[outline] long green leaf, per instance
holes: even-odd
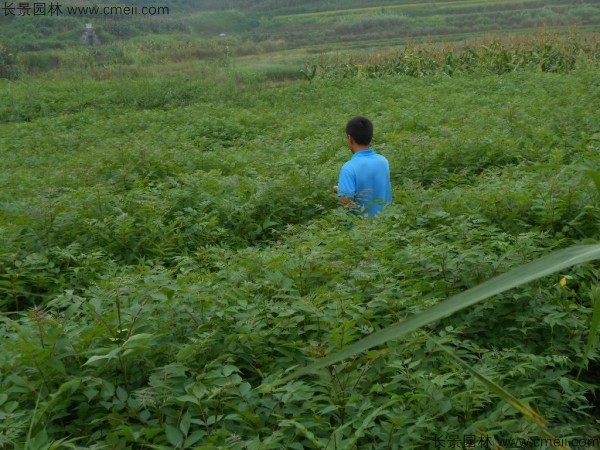
[[[591,323],[586,345],[584,351],[584,355],[583,359],[582,364],[578,372],[577,379],[580,376],[584,366],[587,364],[589,353],[593,347],[597,336],[600,329],[600,288],[596,286],[593,286],[590,295],[593,301],[593,311]]]
[[[541,258],[505,273],[464,292],[451,297],[421,313],[413,316],[402,322],[391,326],[372,334],[340,351],[297,370],[274,384],[284,383],[294,378],[309,374],[378,345],[418,329],[497,294],[571,266],[600,258],[600,244],[576,246],[556,251]]]
[[[441,349],[463,368],[469,372],[486,386],[489,390],[497,395],[538,425],[545,428],[547,425],[546,420],[530,407],[522,402],[507,391],[502,387],[473,368],[450,350],[444,346],[436,342],[436,345]]]
[[[547,429],[547,423],[545,419],[530,407],[515,397],[509,392],[502,387],[473,368],[448,348],[440,344],[434,340],[437,346],[442,350],[453,360],[484,384],[489,390],[497,395],[520,412],[527,418],[541,427],[539,434],[552,443],[558,441]],[[567,450],[563,446],[551,444],[556,448]]]
[[[585,350],[586,359],[596,339],[600,326],[600,288],[594,287],[591,294],[594,300],[593,313],[590,329]]]

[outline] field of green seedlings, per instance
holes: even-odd
[[[165,76],[169,68],[129,69],[88,64],[71,79],[60,72],[0,81],[0,449],[396,449],[463,448],[519,448],[529,439],[546,439],[540,448],[598,448],[600,444],[600,299],[598,253],[600,233],[600,88],[597,36],[564,41],[529,41],[513,46],[500,42],[460,49],[410,48],[379,58],[316,60],[306,64],[303,80],[277,84],[223,57],[205,64],[196,72]],[[347,214],[330,190],[341,166],[349,157],[344,131],[346,120],[359,113],[372,119],[375,126],[374,148],[390,160],[394,202],[382,217],[362,221]],[[475,291],[467,308],[466,296],[453,297],[454,314],[445,300],[552,252],[583,243],[571,259],[558,256]],[[337,353],[370,336],[362,352]],[[326,357],[325,363],[302,374],[293,371]],[[396,324],[401,328],[377,340],[375,333]]]

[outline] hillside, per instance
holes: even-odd
[[[169,10],[156,15],[96,14],[69,14],[67,8],[75,6],[89,7],[90,2],[72,2],[62,4],[61,14],[20,17],[18,8],[14,11],[15,16],[0,13],[0,41],[14,49],[24,51],[77,46],[85,23],[92,22],[96,27],[103,43],[120,42],[150,33],[171,36],[181,35],[205,39],[214,38],[223,33],[247,43],[276,43],[277,49],[286,48],[329,49],[340,42],[361,47],[370,46],[373,41],[378,46],[395,44],[426,37],[448,40],[458,40],[478,34],[514,30],[529,30],[539,28],[559,30],[575,26],[597,29],[600,24],[600,2],[593,0],[498,0],[483,2],[479,0],[454,0],[417,2],[405,0],[384,2],[380,0],[358,2],[353,0],[320,2],[298,1],[199,1],[190,2],[168,0],[159,5]],[[117,2],[103,2],[101,6],[122,5]],[[149,2],[136,2],[139,7],[156,4]]]

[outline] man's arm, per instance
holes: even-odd
[[[346,196],[341,195],[343,196],[338,196],[338,198],[343,207],[350,207],[354,204],[354,200]],[[333,191],[336,195],[337,194],[339,193],[339,189],[337,185],[336,185],[334,186],[333,187]]]
[[[338,186],[334,186],[334,191],[337,195],[340,202],[344,207],[350,207],[354,205],[354,198],[356,191],[356,185],[354,173],[352,169],[346,163],[340,171],[338,181]]]

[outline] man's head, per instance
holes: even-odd
[[[352,151],[369,148],[373,135],[373,125],[370,120],[362,116],[356,116],[349,121],[346,126],[346,132],[348,139],[348,145]]]

